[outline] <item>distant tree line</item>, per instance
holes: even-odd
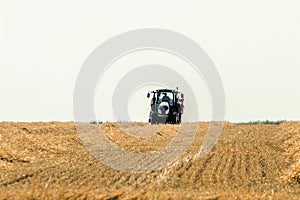
[[[257,121],[241,122],[235,124],[261,124],[274,125],[278,125],[284,122],[286,122],[286,120],[280,120],[274,121],[268,120],[260,121],[262,120],[257,120]]]

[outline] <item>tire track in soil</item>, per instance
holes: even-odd
[[[248,151],[244,144],[244,142],[240,141],[238,147],[238,149],[236,151],[236,166],[233,171],[234,174],[236,174],[236,181],[240,183],[243,183],[247,181],[246,167],[245,156],[246,155],[248,154]],[[240,136],[243,137],[244,135],[244,134]]]
[[[27,174],[14,179],[4,183],[0,186],[2,186],[6,187],[15,183],[18,183],[28,178],[32,177],[36,174],[38,173],[33,173],[31,174]]]
[[[233,183],[234,182],[236,181],[238,176],[239,176],[239,173],[236,173],[236,170],[238,161],[237,157],[238,158],[237,154],[242,150],[240,140],[243,136],[240,131],[236,134],[233,135],[233,145],[231,153],[232,155],[230,162],[229,166],[228,164],[229,169],[227,174],[228,178],[229,181]]]
[[[19,183],[25,180],[41,173],[47,170],[52,169],[56,167],[57,167],[57,165],[53,165],[55,166],[52,166],[44,168],[32,173],[23,174],[23,175],[13,179],[5,182],[0,185],[0,187],[3,186],[1,187],[6,187],[13,184],[18,183]]]
[[[266,169],[266,163],[265,158],[264,160],[261,156],[259,159],[259,165],[260,167],[262,180],[266,179],[267,174]]]
[[[222,168],[222,166],[224,166],[226,162],[226,159],[224,159],[224,156],[217,156],[219,157],[215,167],[211,174],[212,174],[212,182],[216,183],[221,181],[220,178],[221,178],[220,173],[220,172]]]
[[[1,155],[0,160],[1,160],[5,162],[12,163],[30,163],[30,161],[16,158],[9,158],[2,156]]]
[[[205,180],[203,176],[203,174],[206,169],[211,162],[213,158],[215,155],[215,153],[213,152],[211,152],[210,155],[205,156],[208,157],[204,160],[202,165],[200,165],[201,167],[195,170],[195,172],[193,176],[194,183],[199,183],[204,184]]]
[[[228,170],[227,177],[230,182],[234,182],[235,180],[235,176],[233,170],[234,172],[234,168],[236,164],[236,155],[237,154],[233,153],[230,161],[228,165],[227,164]]]
[[[260,176],[261,178],[261,172],[259,164],[259,157],[255,155],[252,157],[250,157],[250,162],[251,160],[250,166],[250,170],[249,170],[251,174],[250,179],[250,181],[255,182],[256,182],[261,180]]]
[[[218,172],[215,173],[217,173],[218,181],[217,179],[216,183],[224,182],[228,182],[228,177],[226,176],[225,175],[228,168],[229,161],[232,159],[232,153],[230,151],[226,151],[226,153],[221,154],[222,161],[219,168]]]
[[[237,182],[239,180],[240,182],[244,182],[247,181],[246,174],[244,170],[243,172],[243,164],[245,164],[245,162],[243,160],[243,154],[241,153],[238,154],[238,158],[237,167],[235,168],[236,170],[235,169],[234,174],[238,174],[238,178]]]
[[[244,167],[245,173],[247,177],[248,180],[251,176],[250,168],[251,166],[250,159],[250,155],[247,153],[245,156],[245,166]]]

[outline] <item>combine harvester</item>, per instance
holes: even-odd
[[[183,112],[184,108],[183,102],[184,100],[184,94],[178,91],[178,87],[176,90],[166,89],[160,89],[153,91],[148,92],[147,97],[149,99],[152,93],[152,97],[150,105],[151,105],[151,110],[149,116],[149,123],[154,124],[164,123],[176,124],[180,124],[181,122]]]

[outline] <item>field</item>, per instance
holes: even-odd
[[[163,169],[149,173],[131,173],[114,170],[106,166],[89,154],[76,131],[76,125],[71,122],[37,122],[33,123],[1,122],[0,127],[0,199],[108,199],[112,200],[121,199],[300,199],[300,122],[285,122],[278,125],[252,124],[234,124],[226,122],[217,144],[212,151],[203,158],[199,158],[195,156],[198,151],[210,123],[200,122],[194,141],[180,159]],[[157,150],[165,146],[178,131],[179,125],[166,125],[156,134],[148,139],[135,138],[125,133],[114,123],[107,123],[93,126],[100,126],[110,140],[122,148],[136,152],[145,152]],[[144,126],[150,129],[158,125],[148,126],[144,123],[126,124],[135,131],[141,131]]]

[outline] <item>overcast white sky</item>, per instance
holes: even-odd
[[[211,57],[220,73],[225,88],[226,100],[226,120],[233,121],[244,121],[260,119],[277,119],[300,120],[300,21],[300,0],[213,0],[209,1],[195,0],[182,1],[176,0],[156,0],[148,1],[134,0],[118,1],[114,0],[106,1],[66,1],[54,0],[50,1],[30,0],[0,0],[0,9],[0,121],[22,121],[73,120],[73,94],[76,78],[82,64],[89,54],[100,44],[111,37],[120,33],[134,29],[150,27],[168,29],[182,33],[198,43]],[[203,116],[202,120],[207,120],[208,115]]]

